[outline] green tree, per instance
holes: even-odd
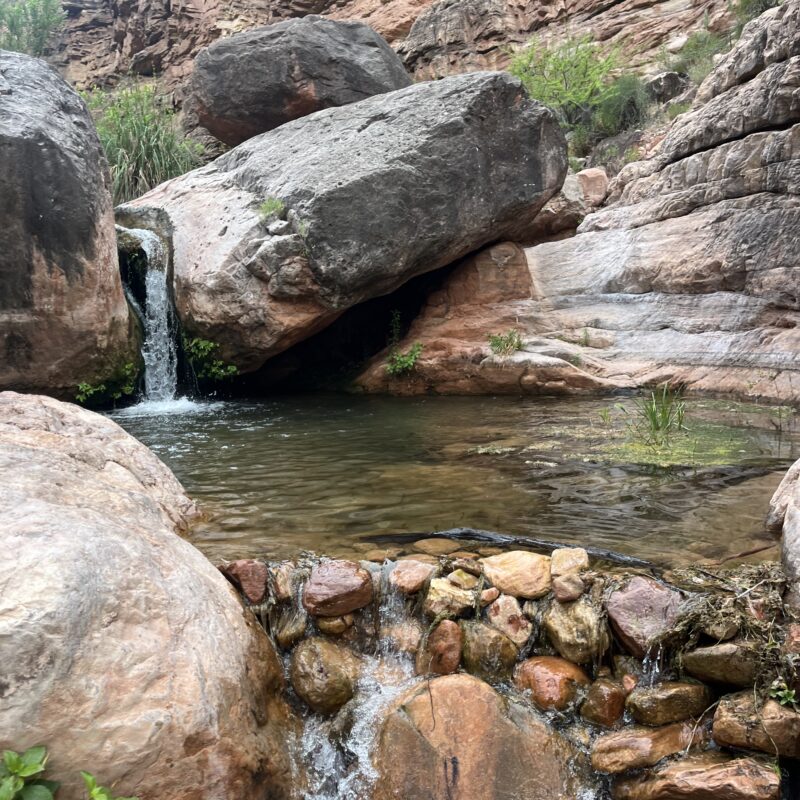
[[[35,56],[42,56],[51,37],[63,24],[65,17],[60,0],[0,0],[0,49],[26,53]]]
[[[545,104],[554,110],[563,126],[569,130],[590,125],[596,109],[609,94],[612,73],[618,65],[619,57],[616,49],[604,54],[596,43],[587,36],[570,39],[552,46],[534,41],[513,56],[509,70],[522,81],[531,97]]]
[[[166,180],[185,173],[202,163],[203,148],[185,137],[177,124],[174,114],[152,84],[140,84],[123,88],[114,92],[93,91],[86,98],[94,117],[98,133],[110,166],[114,199],[117,204],[133,199]]]

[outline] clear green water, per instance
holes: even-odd
[[[175,406],[136,407],[113,417],[169,464],[208,517],[192,534],[192,541],[213,559],[253,556],[287,557],[306,549],[336,555],[352,555],[370,548],[369,535],[399,532],[426,532],[462,526],[604,547],[667,564],[687,564],[703,559],[719,559],[773,543],[762,531],[768,502],[784,471],[800,454],[800,422],[796,415],[772,409],[710,401],[687,401],[687,427],[670,450],[655,452],[628,436],[624,413],[614,410],[606,423],[600,413],[615,406],[612,400],[307,396],[239,403]]]

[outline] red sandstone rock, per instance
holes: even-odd
[[[499,591],[519,598],[534,599],[541,597],[549,592],[551,583],[549,557],[525,551],[510,551],[483,559],[482,563],[485,576]]]
[[[682,596],[676,591],[650,578],[635,576],[622,587],[611,594],[607,603],[608,616],[619,638],[630,652],[638,658],[644,657],[648,649],[655,639],[669,629],[676,619]]]
[[[266,595],[267,588],[268,568],[264,562],[252,559],[240,559],[219,567],[221,572],[238,587],[249,601],[251,603],[256,605],[262,603]]]
[[[604,677],[597,680],[591,685],[580,711],[582,717],[591,723],[605,727],[612,727],[623,715],[625,706],[626,692],[622,685],[618,682]]]
[[[461,653],[463,638],[460,625],[452,620],[442,620],[430,634],[424,647],[419,650],[416,661],[416,672],[420,674],[433,673],[443,675],[453,673],[458,669],[461,659]]]
[[[311,616],[338,617],[352,612],[369,604],[373,596],[373,587],[370,573],[351,561],[331,560],[320,564],[314,567],[303,592],[303,605]]]
[[[531,622],[524,616],[518,600],[508,595],[501,594],[498,599],[489,605],[486,610],[487,618],[490,624],[510,639],[518,647],[522,647],[527,641],[532,631]]]
[[[714,716],[713,729],[714,738],[719,744],[737,748],[760,750],[774,756],[779,755],[792,758],[800,758],[800,715],[794,709],[783,706],[773,700],[767,700],[762,707],[758,707],[752,691],[745,691],[740,693],[725,696],[720,701]]]
[[[590,682],[585,672],[579,667],[561,658],[546,656],[540,656],[527,659],[520,664],[515,671],[514,682],[517,687],[523,690],[530,690],[534,703],[542,709],[564,710],[576,699],[579,688],[589,686]]]
[[[576,600],[583,594],[585,587],[584,583],[580,576],[576,574],[567,574],[569,575],[560,576],[553,578],[552,585],[552,589],[554,596],[559,603],[566,603]]]
[[[689,723],[678,723],[659,728],[630,728],[601,736],[593,743],[591,756],[593,768],[601,772],[616,773],[655,765],[663,758],[683,751],[693,742],[694,726]]]
[[[642,687],[634,689],[626,700],[626,708],[630,711],[637,722],[648,725],[658,726],[691,718],[699,718],[711,705],[710,692],[705,685],[697,683],[666,682],[650,687]]]
[[[415,560],[399,560],[389,575],[389,583],[404,595],[411,595],[421,590],[425,583],[436,571],[436,566]]]

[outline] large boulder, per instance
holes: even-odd
[[[136,357],[130,318],[119,275],[112,204],[105,158],[88,110],[78,94],[46,63],[24,55],[0,51],[0,387],[67,396],[82,382],[98,383]]]
[[[781,545],[782,563],[788,579],[789,591],[786,600],[795,607],[800,607],[800,459],[790,468],[772,497],[767,520],[767,528],[777,536],[782,536]]]
[[[368,26],[358,22],[338,22],[311,15],[244,32],[219,40],[198,54],[189,84],[187,106],[201,125],[219,140],[233,146],[294,119],[322,109],[350,104],[369,97],[409,86],[411,82],[399,58],[384,40]]]
[[[122,209],[122,224],[155,228],[173,247],[177,311],[187,332],[220,343],[220,356],[245,371],[257,369],[265,360],[326,326],[351,305],[394,290],[415,275],[449,264],[496,237],[521,236],[537,211],[560,186],[566,172],[565,140],[550,110],[528,98],[520,82],[505,73],[475,73],[411,87],[305,117],[247,141],[209,165],[164,184]]]
[[[64,783],[58,798],[76,800],[85,796],[78,770],[86,768],[121,795],[135,795],[144,800],[187,800],[191,798],[289,798],[291,770],[286,740],[294,722],[280,694],[283,684],[282,667],[266,635],[217,569],[175,532],[187,526],[197,511],[169,470],[146,448],[107,418],[46,397],[0,393],[0,544],[5,555],[0,565],[0,749],[45,744],[49,749],[48,775]]]
[[[673,382],[694,391],[723,393],[788,402],[799,401],[800,300],[795,232],[800,226],[800,199],[797,194],[800,165],[800,103],[796,89],[800,78],[800,2],[789,0],[752,23],[701,86],[693,109],[674,120],[658,154],[647,160],[626,165],[610,186],[604,207],[584,218],[574,237],[534,244],[511,263],[488,257],[480,266],[484,285],[494,277],[510,286],[506,272],[515,270],[514,290],[504,299],[486,298],[474,280],[475,262],[457,269],[425,308],[399,349],[420,341],[424,351],[413,375],[401,384],[381,370],[386,354],[379,354],[357,382],[365,389],[409,393],[584,393]],[[493,355],[488,345],[487,332],[498,333],[516,328],[524,347],[508,356]]]
[[[380,733],[375,762],[378,774],[373,800],[410,800],[416,797],[437,800],[565,800],[591,794],[585,757],[523,704],[505,698],[480,679],[460,674],[436,678],[413,687],[401,698],[395,710],[386,717]]]

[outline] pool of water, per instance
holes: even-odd
[[[686,401],[685,431],[675,434],[665,448],[648,446],[635,431],[637,417],[632,399],[393,398],[315,395],[262,400],[255,402],[144,404],[112,415],[122,426],[154,450],[168,464],[203,509],[207,519],[192,532],[192,541],[212,559],[258,556],[287,558],[305,550],[349,556],[369,549],[371,536],[470,527],[602,547],[671,565],[723,559],[774,544],[762,529],[768,502],[785,469],[800,455],[800,424],[789,410],[713,401]],[[755,557],[775,556],[774,546]]]

